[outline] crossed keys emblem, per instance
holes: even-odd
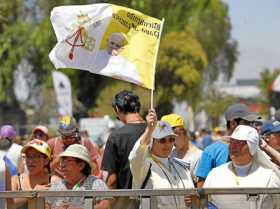
[[[86,29],[85,25],[90,26],[86,28],[90,28],[94,29],[100,25],[102,21],[98,20],[94,20],[87,15],[85,14],[79,14],[81,15],[77,15],[78,21],[77,20],[78,25],[74,25],[70,30],[73,34],[68,37],[65,41],[67,44],[71,46],[70,53],[69,51],[68,57],[70,60],[74,59],[74,51],[76,47],[82,47],[86,50],[91,51],[94,49],[96,43],[96,39],[94,37],[90,37],[88,32]]]

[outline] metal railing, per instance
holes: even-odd
[[[95,191],[90,190],[82,191],[74,191],[70,190],[64,191],[20,191],[16,192],[12,191],[0,192],[0,198],[17,198],[21,197],[34,199],[36,207],[36,209],[45,209],[45,198],[52,197],[79,197],[90,198],[94,199],[100,197],[130,197],[147,198],[157,196],[177,196],[192,195],[198,197],[199,204],[193,204],[191,208],[198,209],[207,209],[207,202],[208,195],[212,195],[216,194],[223,195],[233,195],[240,194],[247,195],[249,200],[251,196],[254,197],[258,196],[262,194],[280,194],[280,188],[214,188],[208,189],[160,189],[154,190],[148,189],[134,190],[136,189],[126,190],[117,190]]]

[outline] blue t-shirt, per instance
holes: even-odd
[[[206,178],[208,174],[212,169],[221,165],[227,162],[229,157],[228,145],[220,141],[218,141],[216,142],[205,148],[205,149],[202,153],[200,161],[196,172],[196,176],[201,178],[206,179]]]
[[[206,135],[202,137],[202,139],[203,149],[204,149],[210,145],[212,144],[212,140],[211,135]]]

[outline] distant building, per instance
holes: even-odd
[[[254,79],[238,79],[235,84],[221,83],[216,85],[217,89],[221,92],[223,92],[229,95],[231,95],[241,99],[253,99],[257,97],[260,93],[260,89],[257,86],[257,84],[258,80]]]

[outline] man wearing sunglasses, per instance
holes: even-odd
[[[182,189],[193,188],[194,186],[188,166],[182,161],[171,156],[170,155],[175,142],[176,135],[169,124],[163,121],[157,121],[155,110],[150,110],[146,118],[147,124],[147,128],[140,138],[139,138],[129,156],[131,170],[133,177],[133,189]],[[170,208],[179,209],[184,209],[191,204],[191,199],[188,197],[172,195],[173,196],[163,196],[151,197],[150,204],[151,208],[170,209]],[[142,208],[150,208],[147,206],[148,202],[144,200],[141,202]]]
[[[175,149],[173,149],[171,155],[180,159],[181,159],[186,162],[189,167],[194,182],[197,182],[197,178],[195,176],[195,172],[197,168],[202,151],[196,147],[196,146],[191,143],[189,132],[185,126],[185,123],[183,117],[179,115],[173,113],[171,114],[165,115],[161,117],[161,121],[164,121],[168,123],[172,128],[174,132],[177,136],[176,137],[175,144]]]
[[[79,131],[78,126],[74,118],[70,116],[65,116],[60,119],[58,131],[60,135],[61,136],[48,140],[48,144],[49,144],[52,152],[53,158],[52,162],[51,163],[51,168],[58,177],[62,177],[62,172],[59,165],[59,160],[58,156],[69,146],[73,144],[81,144],[86,147],[91,156],[92,162],[95,166],[95,169],[93,169],[93,173],[91,173],[97,177],[101,177],[100,164],[101,166],[101,158],[99,154],[98,153],[98,148],[94,146],[90,140],[85,138],[82,138]]]

